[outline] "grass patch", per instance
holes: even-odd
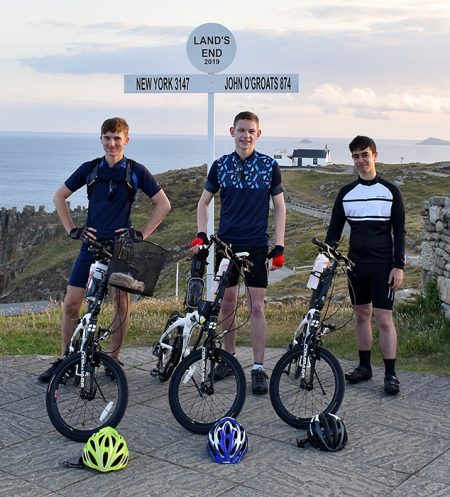
[[[398,305],[393,312],[399,339],[398,368],[407,370],[420,371],[442,375],[450,375],[450,323],[446,321],[439,309],[429,307],[430,297],[420,297],[414,305]],[[0,354],[11,354],[15,355],[30,354],[58,355],[60,345],[60,325],[62,314],[62,305],[55,303],[46,313],[23,316],[0,318]],[[183,300],[169,299],[146,298],[139,301],[132,302],[130,328],[124,344],[131,347],[150,346],[160,337],[169,316],[175,310],[183,311]],[[267,346],[285,348],[290,341],[294,331],[307,309],[308,299],[304,297],[285,302],[271,302],[266,307],[266,316],[269,330]],[[351,308],[347,306],[331,308],[331,312],[338,312],[326,322],[335,322],[341,329],[325,337],[324,344],[340,358],[357,361],[358,355],[355,338]],[[237,341],[238,346],[251,346],[249,330],[248,313],[243,297],[238,312],[238,320],[241,326],[238,332]],[[104,303],[100,322],[102,326],[107,326],[112,321],[113,313],[112,303]],[[373,364],[382,366],[383,362],[378,343],[378,331],[374,326]],[[104,345],[104,350],[109,350],[108,341]]]

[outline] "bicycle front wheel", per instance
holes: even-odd
[[[181,361],[173,374],[169,388],[169,404],[175,418],[183,427],[194,433],[206,434],[217,421],[226,416],[235,418],[240,412],[245,402],[246,388],[245,374],[238,360],[230,354],[222,349],[215,349],[211,352],[207,352],[203,370],[202,348],[191,353]],[[220,363],[227,368],[227,376],[220,380],[214,380],[214,372]]]
[[[273,408],[280,418],[288,424],[294,427],[303,429],[307,428],[312,417],[319,413],[337,413],[344,397],[345,389],[344,375],[340,364],[336,357],[328,350],[320,346],[316,346],[313,353],[309,352],[306,361],[306,370],[303,379],[301,373],[301,366],[303,359],[303,348],[297,347],[284,354],[276,364],[271,376],[270,385],[270,396]]]
[[[47,389],[46,398],[47,413],[54,427],[63,435],[72,440],[79,442],[85,442],[93,433],[106,426],[116,427],[125,413],[128,400],[128,387],[126,377],[118,362],[103,352],[95,351],[92,359],[86,362],[84,377],[84,388],[80,387],[81,371],[81,353],[74,354],[63,361],[56,371]]]

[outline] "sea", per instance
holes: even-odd
[[[23,210],[25,206],[30,205],[36,208],[43,206],[47,212],[54,212],[52,198],[55,191],[82,162],[101,156],[103,152],[98,135],[90,134],[4,132],[0,132],[0,208]],[[211,153],[208,144],[207,136],[177,135],[138,135],[131,135],[130,141],[125,150],[127,156],[146,165],[152,174],[193,167],[208,163]],[[419,145],[420,140],[376,140],[380,162],[393,164],[417,162],[427,164],[442,161],[450,161],[450,145]],[[271,156],[280,151],[290,152],[297,148],[329,148],[332,164],[353,164],[348,149],[349,138],[279,137],[267,137],[263,135],[258,141],[257,150]],[[213,153],[215,157],[230,153],[234,150],[234,140],[229,136],[216,136]],[[86,191],[84,189],[74,193],[70,198],[71,208],[87,205]]]

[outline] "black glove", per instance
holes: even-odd
[[[199,232],[198,234],[197,232],[196,238],[191,242],[190,246],[191,248],[195,246],[200,245],[207,244],[208,242],[208,238],[205,232]]]
[[[284,247],[280,245],[276,245],[268,254],[267,258],[270,259],[272,259],[276,257],[284,254]]]
[[[142,241],[143,239],[143,233],[140,231],[136,230],[132,227],[128,229],[129,237],[134,241]]]
[[[88,237],[88,232],[87,227],[83,226],[81,227],[75,227],[70,230],[69,235],[72,239],[76,240],[81,239],[84,243]]]
[[[272,259],[272,266],[276,268],[280,268],[284,266],[284,247],[280,245],[276,245],[268,254],[268,259]]]

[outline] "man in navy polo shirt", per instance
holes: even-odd
[[[214,162],[209,172],[197,209],[198,234],[191,244],[194,253],[206,239],[209,205],[215,194],[220,191],[221,206],[218,236],[225,242],[232,245],[235,252],[246,251],[250,253],[249,259],[254,265],[250,273],[245,275],[248,288],[247,300],[250,311],[250,329],[254,358],[254,363],[251,374],[252,380],[252,390],[254,394],[267,394],[267,375],[263,367],[267,330],[264,308],[264,299],[268,281],[266,261],[272,259],[271,270],[284,266],[284,240],[286,213],[280,170],[276,160],[255,151],[256,142],[261,135],[258,115],[244,110],[236,116],[230,132],[235,142],[235,152],[225,155]],[[233,315],[237,305],[238,289],[238,275],[236,270],[225,293],[221,308],[222,324],[224,330],[230,330],[224,337],[225,348],[229,353],[235,354],[236,323]],[[274,210],[275,248],[268,254],[269,239],[268,228],[270,198],[272,199]],[[230,374],[225,364],[219,364],[215,373],[216,382]],[[221,259],[217,257],[215,263],[217,268]]]
[[[83,164],[75,171],[55,193],[54,202],[57,212],[65,229],[71,238],[83,240],[80,252],[73,266],[64,302],[62,325],[61,355],[50,368],[38,377],[41,382],[49,382],[56,368],[63,359],[68,343],[77,323],[84,297],[90,266],[93,261],[92,253],[88,251],[87,238],[100,241],[113,239],[127,229],[137,238],[144,239],[154,232],[170,209],[170,203],[166,195],[150,172],[141,164],[128,160],[124,155],[124,147],[129,143],[128,124],[123,118],[116,117],[106,120],[102,125],[100,138],[105,154],[99,161],[90,161]],[[130,294],[117,290],[112,293],[116,313],[115,318],[117,328],[112,336],[111,357],[118,358],[122,342],[128,328]],[[76,227],[73,221],[66,200],[78,189],[86,186],[89,182],[93,182],[88,188],[89,203],[86,224],[82,227]],[[149,198],[154,207],[146,225],[139,231],[133,229],[130,217],[134,194],[140,188]],[[94,165],[96,169],[95,178],[91,178]],[[130,172],[130,162],[132,162],[131,173],[127,179],[127,172]]]

